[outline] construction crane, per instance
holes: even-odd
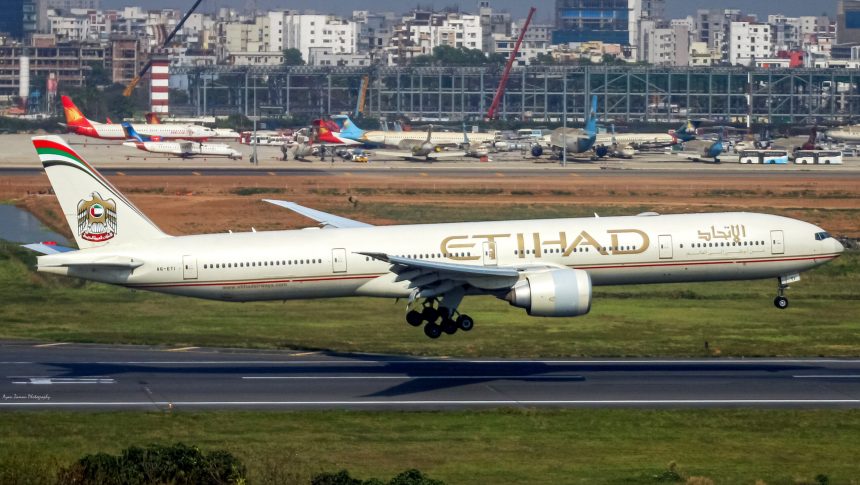
[[[166,48],[176,34],[181,28],[189,17],[196,9],[203,0],[196,0],[192,7],[191,7],[177,24],[162,44],[161,48]],[[129,97],[142,77],[146,74],[151,67],[153,61],[149,59],[139,72],[126,87],[123,93],[124,97]]]
[[[369,85],[369,74],[362,77],[360,86],[358,98],[354,114],[356,117],[364,113],[367,94],[368,89]]]
[[[527,17],[505,67],[498,87],[486,116],[488,120],[492,120],[496,118],[496,111],[504,93],[511,69],[515,60],[526,32],[533,16],[536,11],[536,7],[531,7]]]

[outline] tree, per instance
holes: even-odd
[[[283,51],[284,60],[283,64],[286,66],[298,66],[305,65],[305,61],[303,59],[302,54],[300,50],[295,48],[288,48]]]

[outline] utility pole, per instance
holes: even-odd
[[[567,105],[567,70],[568,69],[564,68],[563,97],[563,122],[562,145],[562,166],[566,168],[567,156],[567,112],[568,114]]]
[[[253,146],[253,155],[252,155],[255,167],[259,165],[257,150],[258,139],[257,136],[257,99],[256,80],[256,76],[252,79],[254,79],[253,104],[254,104],[253,111],[254,118],[253,121],[253,137],[254,141]]]

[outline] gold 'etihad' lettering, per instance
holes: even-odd
[[[457,254],[462,252],[456,249],[467,249],[475,247],[475,242],[469,243],[450,243],[454,240],[469,239],[469,236],[463,236],[450,236],[442,240],[440,247],[442,253],[446,255],[449,259],[461,261],[477,260],[481,258],[477,255],[471,257],[464,252],[462,256]]]
[[[621,229],[617,230],[607,230],[607,233],[611,235],[611,245],[613,249],[613,254],[639,254],[644,252],[650,247],[650,241],[646,233],[640,230],[634,229]],[[632,245],[630,250],[623,250],[619,248],[618,234],[622,234],[624,233],[630,233],[637,234],[641,237],[642,241],[641,245]]]
[[[627,255],[644,253],[650,246],[650,238],[644,231],[636,229],[610,229],[605,232],[610,236],[611,242],[608,246],[603,245],[589,233],[583,230],[568,244],[568,237],[566,231],[558,231],[558,239],[550,239],[542,240],[542,233],[535,232],[531,233],[532,252],[535,258],[543,257],[544,247],[558,247],[564,257],[569,257],[579,246],[591,246],[598,253],[602,255]],[[460,261],[471,261],[481,259],[478,254],[471,255],[461,250],[475,248],[478,244],[475,240],[482,239],[489,243],[490,251],[498,250],[498,239],[510,238],[513,234],[479,234],[471,236],[464,235],[450,236],[443,239],[440,246],[442,253],[449,259]],[[517,258],[524,259],[527,253],[526,246],[526,239],[529,233],[515,233]],[[627,234],[637,236],[641,240],[635,243],[630,241],[622,242],[619,237]],[[746,229],[740,229],[739,233],[743,233]]]

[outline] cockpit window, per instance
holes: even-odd
[[[819,232],[815,234],[815,239],[818,240],[824,240],[829,238],[832,236],[827,232]]]

